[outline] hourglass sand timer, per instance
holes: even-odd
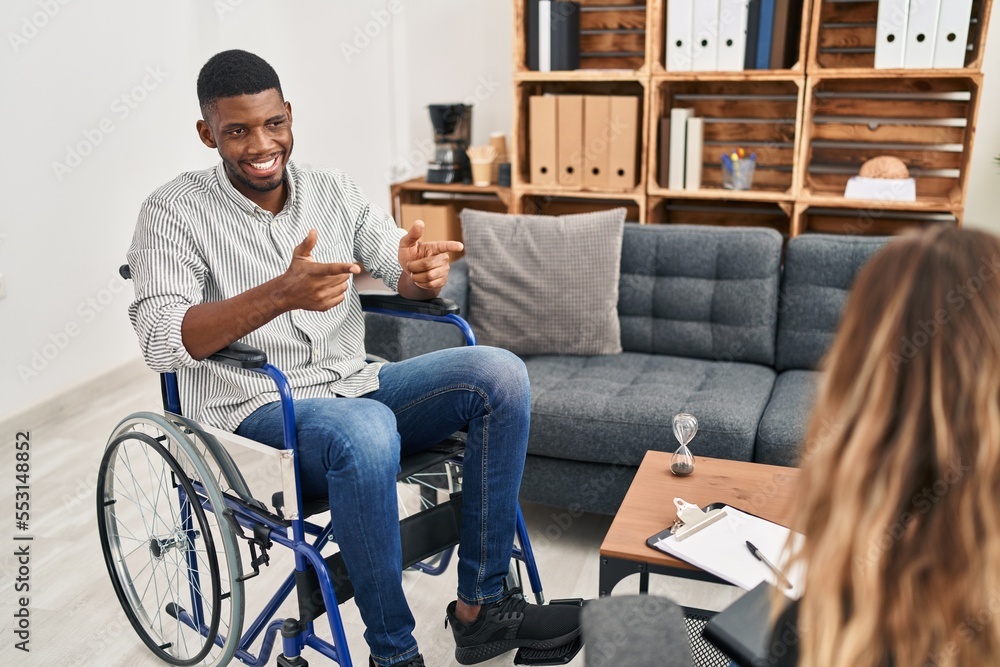
[[[691,474],[694,469],[694,458],[688,446],[698,430],[698,421],[693,415],[686,413],[680,413],[673,418],[673,432],[680,445],[671,458],[670,470],[674,475],[683,476]]]

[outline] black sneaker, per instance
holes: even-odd
[[[458,620],[455,614],[456,602],[450,603],[447,609],[446,624],[450,622],[456,643],[456,659],[460,664],[467,665],[479,663],[518,648],[551,649],[565,644],[576,638],[581,632],[580,617],[581,607],[564,605],[533,605],[521,599],[521,589],[515,588],[505,593],[501,599],[481,609],[478,618],[472,623],[467,625]]]
[[[419,654],[405,663],[400,663],[393,667],[426,667],[422,655]],[[369,667],[379,667],[370,656],[369,661]]]

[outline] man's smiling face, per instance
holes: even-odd
[[[234,187],[254,202],[260,198],[260,193],[271,193],[284,183],[284,171],[293,147],[291,106],[282,97],[277,89],[270,89],[256,94],[221,98],[214,102],[214,108],[207,115],[211,117],[198,122],[199,135],[204,143],[211,148],[217,148],[225,166],[226,171]]]

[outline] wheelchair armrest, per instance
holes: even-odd
[[[267,362],[266,353],[257,348],[235,341],[225,348],[209,356],[208,360],[237,368],[248,369],[255,369],[262,368]]]
[[[363,310],[373,309],[380,309],[408,313],[416,313],[437,316],[442,316],[452,314],[458,314],[460,310],[459,306],[453,300],[442,298],[437,298],[425,301],[411,300],[394,293],[363,292],[359,294]]]

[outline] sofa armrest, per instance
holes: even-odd
[[[366,352],[391,361],[399,361],[437,350],[465,345],[465,341],[461,331],[449,324],[416,320],[371,313],[365,313],[366,330],[365,335]],[[464,316],[468,318],[468,272],[466,262],[461,260],[452,264],[448,281],[436,301],[453,302]]]

